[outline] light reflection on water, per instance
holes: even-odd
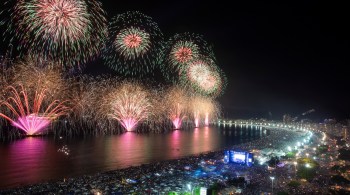
[[[133,166],[186,156],[203,152],[217,150],[254,139],[261,137],[266,136],[266,131],[258,127],[226,127],[222,128],[214,127],[204,127],[191,130],[177,130],[162,134],[139,134],[132,132],[128,132],[120,135],[99,137],[64,139],[55,140],[48,137],[30,137],[9,143],[0,143],[0,188],[5,188],[51,180],[63,180],[64,178],[86,174],[92,174],[98,172],[111,170]]]

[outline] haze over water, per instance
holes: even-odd
[[[229,147],[245,142],[266,136],[269,132],[260,127],[220,127],[213,126],[209,127],[198,128],[191,130],[177,130],[162,134],[139,134],[132,132],[128,132],[120,135],[82,138],[55,139],[51,137],[30,137],[8,143],[0,143],[0,188],[7,188],[22,185],[32,184],[49,180],[62,180],[65,178],[87,174],[91,174],[133,166],[182,157],[209,151],[214,151]]]

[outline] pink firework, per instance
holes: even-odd
[[[172,120],[173,126],[174,124],[175,129],[180,129],[182,123],[182,119],[180,117],[176,117]]]
[[[128,131],[132,131],[138,122],[135,118],[131,117],[129,118],[125,118],[121,119],[121,123],[124,128]]]
[[[214,116],[218,115],[218,106],[216,102],[213,100],[214,99],[197,96],[198,97],[192,97],[190,101],[191,110],[194,114],[193,117],[194,119],[195,127],[197,127],[199,126],[199,122],[201,117],[204,117],[204,124],[205,126],[209,126],[209,116],[212,117],[216,117]]]
[[[209,126],[209,113],[205,113],[205,126]]]
[[[49,126],[49,125],[51,121],[46,117],[41,117],[37,115],[33,114],[30,115],[22,117],[19,117],[17,121],[12,121],[12,125],[16,127],[25,131],[27,135],[33,135]]]
[[[205,103],[205,99],[201,97],[191,97],[190,102],[190,108],[193,113],[194,123],[196,128],[199,127],[200,120],[200,116],[203,111],[203,108]]]
[[[128,131],[133,131],[138,123],[148,117],[151,106],[148,96],[148,93],[143,88],[136,84],[132,83],[125,83],[115,92],[110,94],[110,96],[107,101],[111,101],[110,105],[112,106],[112,113],[109,113],[111,117],[119,121],[124,128]]]
[[[182,109],[179,103],[178,103],[174,113],[171,115],[171,119],[173,124],[175,128],[176,129],[180,129],[181,127],[182,121],[184,118],[184,116],[182,116],[183,112],[182,114]]]
[[[166,102],[162,103],[166,106],[166,110],[167,116],[172,122],[175,129],[180,129],[182,124],[183,119],[187,118],[186,117],[187,108],[188,96],[186,93],[186,91],[178,86],[173,86],[173,87],[169,89],[166,93],[164,100]]]
[[[194,114],[194,121],[196,129],[198,126],[199,128],[199,120],[200,120],[199,116],[199,112],[197,111],[195,111]]]
[[[8,108],[8,109],[12,114],[11,116],[0,113],[0,116],[10,121],[12,125],[26,132],[27,135],[33,135],[37,134],[47,127],[50,123],[59,117],[67,113],[69,108],[63,105],[66,102],[62,102],[55,100],[49,104],[44,109],[43,103],[45,99],[45,95],[46,91],[45,89],[35,93],[34,99],[30,99],[25,89],[21,85],[21,90],[19,93],[14,87],[10,86],[10,97],[5,101],[0,104]],[[32,106],[31,107],[30,102],[33,102]]]

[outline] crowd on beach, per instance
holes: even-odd
[[[289,144],[293,144],[303,136],[305,136],[305,132],[299,131],[270,129],[270,134],[266,137],[237,145],[218,151],[213,151],[179,159],[165,161],[117,170],[97,174],[65,179],[58,181],[48,182],[27,186],[4,190],[0,191],[0,194],[100,194],[167,194],[172,191],[177,192],[189,191],[188,186],[195,187],[204,187],[209,188],[215,185],[219,184],[218,192],[225,193],[224,189],[240,189],[245,194],[259,194],[263,192],[271,192],[271,182],[270,178],[271,174],[277,178],[274,185],[275,190],[281,190],[286,188],[287,183],[291,178],[293,174],[293,166],[289,165],[270,171],[266,165],[255,165],[251,167],[237,164],[225,164],[222,160],[224,156],[224,150],[229,149],[236,149],[248,151],[257,150],[261,150],[267,148],[282,149]],[[234,177],[245,177],[245,183],[232,188],[228,181]],[[210,165],[214,166],[216,170],[206,170],[205,167]],[[305,190],[297,193],[305,193],[315,188],[303,188]],[[319,191],[323,190],[321,185]]]

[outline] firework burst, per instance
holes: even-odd
[[[151,17],[144,15],[139,12],[127,12],[114,17],[109,27],[109,36],[103,58],[108,66],[122,74],[127,75],[137,75],[142,76],[145,74],[150,73],[154,70],[155,66],[159,66],[161,62],[161,51],[163,43],[163,39],[162,34],[157,24],[153,21]]]
[[[125,82],[122,84],[109,94],[106,96],[104,101],[106,106],[109,107],[109,111],[108,115],[112,118],[117,120],[124,127],[126,131],[134,131],[138,123],[148,118],[152,106],[149,97],[149,93],[140,85],[136,83],[129,82]]]
[[[195,59],[200,55],[205,55],[214,58],[214,55],[211,48],[206,41],[204,41],[203,37],[199,35],[188,33],[184,33],[182,34],[177,34],[169,39],[165,45],[164,54],[165,61],[164,61],[162,69],[164,76],[169,80],[173,82],[177,82],[179,74],[180,74],[182,69],[187,66],[189,62],[193,61]]]
[[[18,49],[23,53],[29,52],[47,59],[52,60],[68,67],[86,62],[97,56],[106,36],[106,23],[105,14],[101,7],[100,3],[94,0],[18,0],[3,13],[10,15],[10,19],[3,23],[8,25],[7,35],[17,37],[19,45]],[[6,3],[9,5],[15,0],[11,0]]]
[[[0,116],[10,121],[12,125],[26,132],[27,135],[32,135],[36,134],[40,132],[45,128],[53,121],[59,117],[66,114],[70,109],[64,104],[67,102],[61,102],[58,100],[53,101],[47,106],[43,107],[43,102],[46,97],[47,91],[46,89],[40,90],[39,92],[35,92],[34,98],[31,99],[26,90],[22,85],[19,92],[14,86],[9,86],[9,96],[6,101],[1,102],[1,106],[5,106],[9,110],[11,114],[7,115],[3,113],[0,113]]]
[[[170,59],[172,64],[177,65],[183,65],[187,63],[197,56],[199,52],[199,48],[198,47],[194,42],[188,41],[179,41],[175,43],[171,50],[170,55]]]
[[[226,79],[223,73],[215,63],[212,59],[202,56],[201,56],[188,63],[188,65],[183,67],[180,76],[181,80],[180,83],[184,86],[188,86],[197,93],[201,95],[212,97],[216,97],[222,94],[226,83]]]
[[[116,50],[123,56],[128,60],[134,60],[140,57],[146,53],[150,48],[151,44],[150,39],[150,35],[146,32],[138,28],[131,27],[131,28],[124,29],[120,31],[120,32],[116,37],[114,45]]]

